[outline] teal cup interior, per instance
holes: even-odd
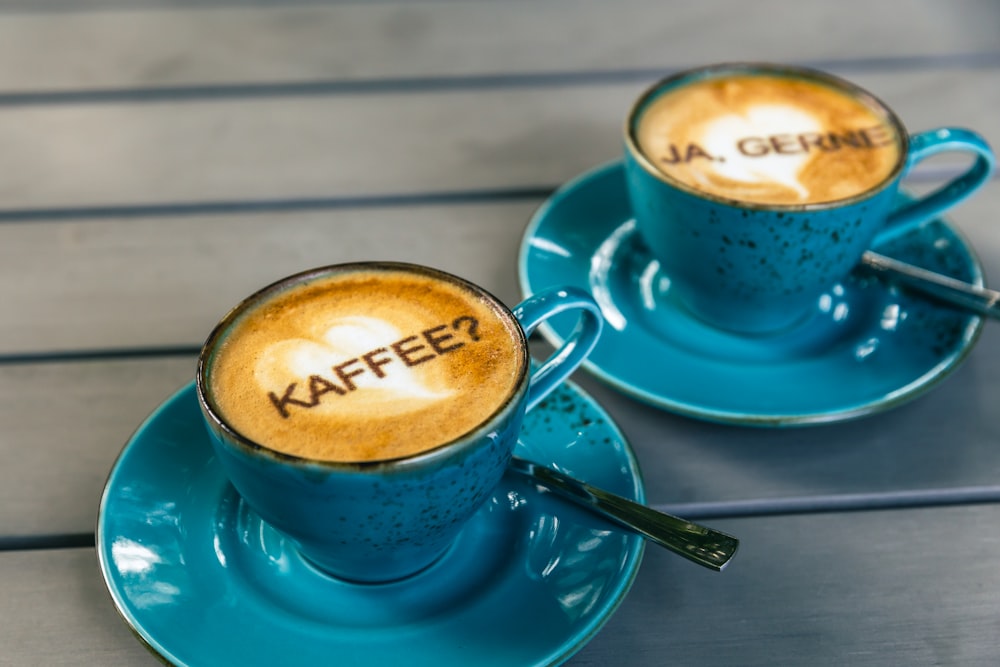
[[[894,112],[876,97],[848,81],[815,70],[771,64],[737,63],[717,65],[683,72],[656,83],[638,98],[630,111],[625,126],[625,166],[627,186],[638,230],[681,302],[697,317],[719,329],[748,334],[763,334],[785,330],[815,313],[820,295],[848,275],[865,251],[884,240],[937,216],[969,196],[989,178],[994,166],[994,154],[985,140],[973,131],[957,128],[940,128],[910,136]],[[900,141],[899,158],[889,174],[879,182],[851,196],[821,203],[764,204],[699,190],[667,174],[641,147],[636,134],[644,113],[661,96],[701,81],[758,75],[818,83],[863,102]],[[918,162],[942,152],[968,152],[974,157],[970,167],[945,185],[899,208],[894,208],[900,183]],[[683,145],[674,156],[684,160]]]
[[[539,403],[581,363],[598,340],[602,325],[599,309],[589,295],[572,288],[548,290],[530,298],[510,310],[489,293],[454,276],[425,267],[395,263],[360,263],[323,268],[292,276],[267,287],[242,302],[219,323],[206,341],[199,359],[196,385],[198,398],[216,456],[242,500],[267,523],[288,537],[305,559],[326,574],[351,582],[368,583],[388,582],[413,575],[438,560],[501,479],[512,455],[526,411]],[[497,308],[500,315],[516,323],[521,335],[512,354],[521,358],[522,371],[514,388],[496,411],[467,433],[421,453],[394,459],[356,462],[313,460],[285,454],[244,436],[226,420],[213,396],[210,379],[213,356],[239,317],[266,302],[269,294],[325,273],[371,267],[402,268],[463,283]],[[580,314],[575,334],[534,371],[529,364],[527,337],[544,319],[569,310]]]

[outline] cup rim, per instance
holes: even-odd
[[[758,211],[803,212],[819,211],[847,206],[871,199],[893,185],[902,174],[907,163],[909,152],[909,133],[897,114],[881,99],[861,86],[840,77],[814,68],[765,62],[733,61],[685,69],[661,79],[646,88],[629,108],[623,129],[627,153],[639,164],[646,173],[669,185],[695,197],[738,208]],[[800,204],[772,204],[734,199],[698,190],[666,174],[656,167],[640,148],[635,136],[639,113],[661,92],[684,81],[716,78],[726,74],[751,73],[786,75],[818,82],[848,93],[885,118],[895,129],[900,141],[899,155],[893,169],[877,184],[855,195],[830,201]]]
[[[257,290],[234,305],[212,329],[199,352],[196,374],[196,392],[201,411],[212,427],[223,432],[229,443],[235,443],[244,453],[258,457],[262,456],[287,465],[342,471],[384,472],[388,469],[419,467],[449,455],[455,446],[467,443],[471,446],[480,439],[476,435],[487,432],[521,403],[527,391],[530,368],[530,356],[526,335],[516,316],[501,300],[484,288],[456,275],[431,267],[411,263],[379,260],[342,263],[316,267],[281,278]],[[518,373],[512,389],[492,412],[471,429],[449,440],[413,454],[391,458],[357,461],[333,461],[306,457],[279,451],[244,435],[227,421],[213,399],[208,378],[213,354],[231,325],[251,309],[271,296],[302,282],[351,271],[400,271],[418,274],[452,283],[485,299],[496,313],[509,324],[517,337],[518,359]]]

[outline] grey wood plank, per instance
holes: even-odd
[[[658,504],[756,501],[762,503],[851,494],[918,494],[923,491],[963,487],[989,487],[996,498],[1000,476],[1000,456],[996,452],[1000,434],[994,408],[1000,398],[999,364],[1000,334],[990,328],[964,365],[932,392],[905,405],[877,415],[843,423],[791,429],[752,429],[696,421],[639,403],[580,373],[575,379],[616,418],[635,449],[642,464],[650,501]]]
[[[81,549],[47,551],[0,552],[0,580],[4,581],[5,593],[2,600],[4,623],[0,624],[0,665],[99,665],[111,667],[161,664],[136,639],[117,613],[102,580],[94,549]]]
[[[219,4],[200,10],[155,3],[97,1],[52,13],[0,11],[0,63],[0,97],[3,92],[423,77],[667,68],[729,58],[830,61],[895,105],[913,130],[944,123],[971,125],[998,141],[996,69],[963,68],[949,56],[997,50],[995,3],[912,3],[904,13],[884,2],[823,5],[663,5],[446,3],[264,7]],[[0,209],[14,209],[287,198],[552,185],[618,153],[618,129],[626,106],[645,82],[634,78],[617,84],[562,85],[552,90],[511,86],[443,92],[248,98],[178,103],[7,106],[0,109]],[[719,521],[744,539],[744,551],[732,569],[715,577],[651,549],[633,593],[608,627],[571,664],[996,664],[995,505],[930,510]],[[0,351],[196,343],[227,306],[265,281],[314,264],[375,257],[425,262],[471,277],[513,304],[517,299],[513,260],[523,225],[537,201],[504,204],[330,211],[259,215],[148,217],[0,226],[0,301],[13,316],[0,318]],[[797,431],[752,431],[700,424],[639,405],[583,377],[582,381],[619,420],[640,455],[653,503],[677,503],[995,484],[1000,469],[994,408],[1000,395],[1000,335],[990,326],[967,364],[940,389],[910,406],[861,422]],[[191,359],[10,365],[0,368],[0,453],[18,462],[0,471],[0,536],[91,531],[104,477],[125,437],[158,402],[191,375]],[[0,552],[0,664],[157,664],[119,621],[100,582],[93,550]],[[998,190],[993,186],[955,216],[982,254],[990,275],[1000,275],[1000,238],[989,229]],[[896,71],[896,56],[931,65],[921,56],[942,55],[942,68]],[[957,566],[948,549],[958,543],[965,558]],[[623,14],[629,15],[629,30],[615,30]]]
[[[346,261],[389,259],[428,264],[462,275],[487,288],[512,305],[519,299],[516,277],[517,250],[527,221],[541,201],[458,205],[342,209],[317,212],[136,218],[0,225],[0,301],[20,316],[0,319],[0,353],[61,349],[200,343],[218,317],[239,299],[276,278],[315,266]],[[988,276],[1000,276],[1000,241],[991,228],[1000,199],[1000,186],[995,182],[957,209],[951,219],[969,236],[980,255]]]
[[[746,429],[698,422],[637,403],[578,372],[574,377],[615,419],[636,451],[645,477],[648,502],[681,513],[687,504],[729,507],[732,513],[748,502],[759,507],[796,499],[815,503],[817,497],[828,503],[847,494],[910,494],[951,489],[990,487],[996,491],[1000,472],[1000,426],[993,417],[1000,394],[1000,333],[990,328],[966,365],[931,394],[884,414],[849,423],[790,430]],[[0,467],[0,538],[88,533],[93,530],[104,481],[126,439],[156,405],[193,376],[193,357],[189,358],[0,366],[0,423],[7,425],[0,441],[0,454],[18,464]]]
[[[0,226],[0,277],[0,301],[20,316],[0,319],[0,349],[3,353],[57,349],[103,348],[201,343],[217,320],[238,300],[278,278],[316,266],[341,262],[377,259],[407,261],[435,266],[475,281],[512,305],[519,300],[516,281],[516,255],[521,233],[536,202],[528,203],[362,209],[275,215],[203,216]]]
[[[252,81],[284,81],[558,70],[671,67],[734,59],[810,60],[964,53],[996,49],[997,6],[982,0],[966,0],[943,5],[927,0],[909,3],[904,12],[896,4],[847,0],[837,3],[785,3],[775,0],[753,3],[545,2],[288,3],[129,2],[14,2],[0,16],[0,61],[20,65],[0,69],[0,89],[41,90]],[[87,53],[85,58],[66,56]]]
[[[663,551],[649,550],[635,586],[619,612],[573,664],[594,666],[613,664],[699,666],[849,665],[858,666],[906,665],[971,666],[996,665],[998,628],[996,554],[1000,543],[993,528],[1000,513],[996,505],[974,507],[769,518],[716,522],[740,537],[742,551],[722,575],[692,569]]]
[[[1000,583],[995,575],[1000,544],[995,527],[1000,509],[995,505],[883,512],[721,520],[712,524],[741,537],[741,550],[728,570],[720,574],[702,570],[659,549],[649,548],[631,593],[600,633],[568,665],[774,666],[800,664],[878,666],[889,664],[956,666],[996,665]],[[103,585],[93,549],[0,552],[0,617],[0,662],[7,664],[50,664],[157,665],[119,618]]]
[[[0,453],[5,461],[17,463],[0,466],[0,536],[93,533],[101,494],[112,464],[132,432],[163,399],[194,376],[194,357],[190,358],[132,361],[97,361],[84,363],[0,366],[0,424]]]
[[[0,320],[4,352],[198,344],[221,315],[238,299],[277,277],[322,263],[376,258],[415,261],[439,266],[480,283],[511,305],[519,299],[514,264],[519,236],[535,203],[362,210],[276,216],[218,217],[13,225],[0,228],[6,242],[0,244],[0,300],[20,316]],[[633,443],[646,474],[650,501],[658,504],[733,502],[856,493],[902,492],[996,484],[1000,476],[1000,430],[992,409],[1000,399],[1000,332],[990,323],[964,366],[931,394],[899,409],[853,423],[780,431],[742,429],[696,422],[639,404],[579,373],[576,378],[610,411]],[[4,453],[23,451],[18,464],[0,471],[0,535],[33,535],[92,531],[102,482],[123,442],[148,411],[192,374],[190,360],[161,360],[0,366],[0,423],[7,424],[0,447]],[[955,218],[976,244],[990,275],[1000,275],[1000,241],[991,226],[999,190],[994,186],[959,209]]]
[[[326,97],[279,96],[266,99],[25,107],[0,107],[0,169],[6,176],[0,184],[0,209],[14,210],[228,201],[246,201],[503,188],[559,184],[593,165],[621,156],[621,127],[630,103],[655,76],[647,80],[615,84],[456,90],[421,94],[403,92]],[[888,100],[913,131],[946,125],[973,127],[994,143],[1000,143],[1000,86],[995,85],[998,68],[968,71],[870,72],[852,78]]]

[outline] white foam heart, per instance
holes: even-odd
[[[332,369],[338,365],[380,348],[388,348],[406,336],[394,326],[380,319],[360,316],[340,318],[323,333],[320,340],[301,338],[289,339],[270,345],[257,361],[254,374],[261,387],[281,397],[291,381],[299,384],[298,397],[304,399],[310,376],[319,376],[339,386],[343,384]],[[350,380],[357,388],[356,393],[367,401],[385,403],[390,412],[404,412],[412,408],[414,400],[423,404],[448,397],[452,392],[430,386],[422,380],[420,371],[409,367],[390,352],[380,353],[377,358],[391,357],[393,361],[380,367],[385,377],[379,377],[362,361],[353,364],[345,371],[364,370],[360,374],[351,376]],[[335,406],[336,402],[331,395],[324,405]],[[422,349],[417,356],[426,352]]]
[[[765,138],[775,135],[797,135],[802,133],[819,132],[822,128],[816,119],[801,110],[788,106],[771,104],[755,106],[743,114],[731,114],[720,117],[707,124],[701,144],[711,155],[724,157],[724,162],[716,161],[713,168],[721,175],[735,181],[753,184],[777,183],[795,191],[800,199],[806,199],[810,193],[799,180],[799,172],[810,157],[806,152],[794,154],[776,154],[772,152],[763,156],[749,156],[742,153],[736,147],[739,140],[751,137]]]

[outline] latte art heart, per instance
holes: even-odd
[[[821,83],[792,76],[730,74],[678,83],[643,105],[630,130],[630,136],[653,169],[701,193],[733,201],[775,205],[795,205],[821,203],[853,197],[880,185],[895,171],[902,153],[902,141],[890,119],[858,95]]]
[[[528,359],[521,329],[512,315],[474,287],[442,275],[401,268],[343,270],[295,282],[262,298],[232,323],[212,360],[209,374],[213,399],[228,424],[248,439],[277,452],[318,461],[353,462],[385,460],[414,455],[453,441],[478,427],[511,399],[526,375]]]
[[[263,391],[276,397],[279,414],[287,418],[291,413],[290,405],[325,410],[351,410],[353,406],[342,400],[332,400],[337,397],[365,401],[369,407],[377,406],[382,414],[398,415],[427,407],[429,403],[447,398],[453,393],[447,389],[446,381],[433,365],[408,365],[424,356],[399,358],[390,353],[393,345],[407,337],[390,323],[376,318],[350,315],[326,330],[321,341],[299,338],[280,341],[265,348],[255,367],[254,376]],[[296,403],[281,404],[281,397],[294,395],[295,389],[288,393],[288,386],[301,387]],[[319,400],[329,394],[329,400]]]
[[[823,128],[816,119],[800,110],[785,105],[762,105],[751,108],[744,114],[730,114],[719,117],[706,124],[701,141],[711,155],[720,157],[712,166],[719,175],[741,183],[769,186],[776,185],[787,188],[801,200],[807,200],[810,195],[808,188],[800,180],[800,171],[811,158],[806,151],[786,155],[776,154],[761,156],[755,152],[748,153],[746,148],[741,149],[740,141],[753,137],[766,136],[816,134]]]

